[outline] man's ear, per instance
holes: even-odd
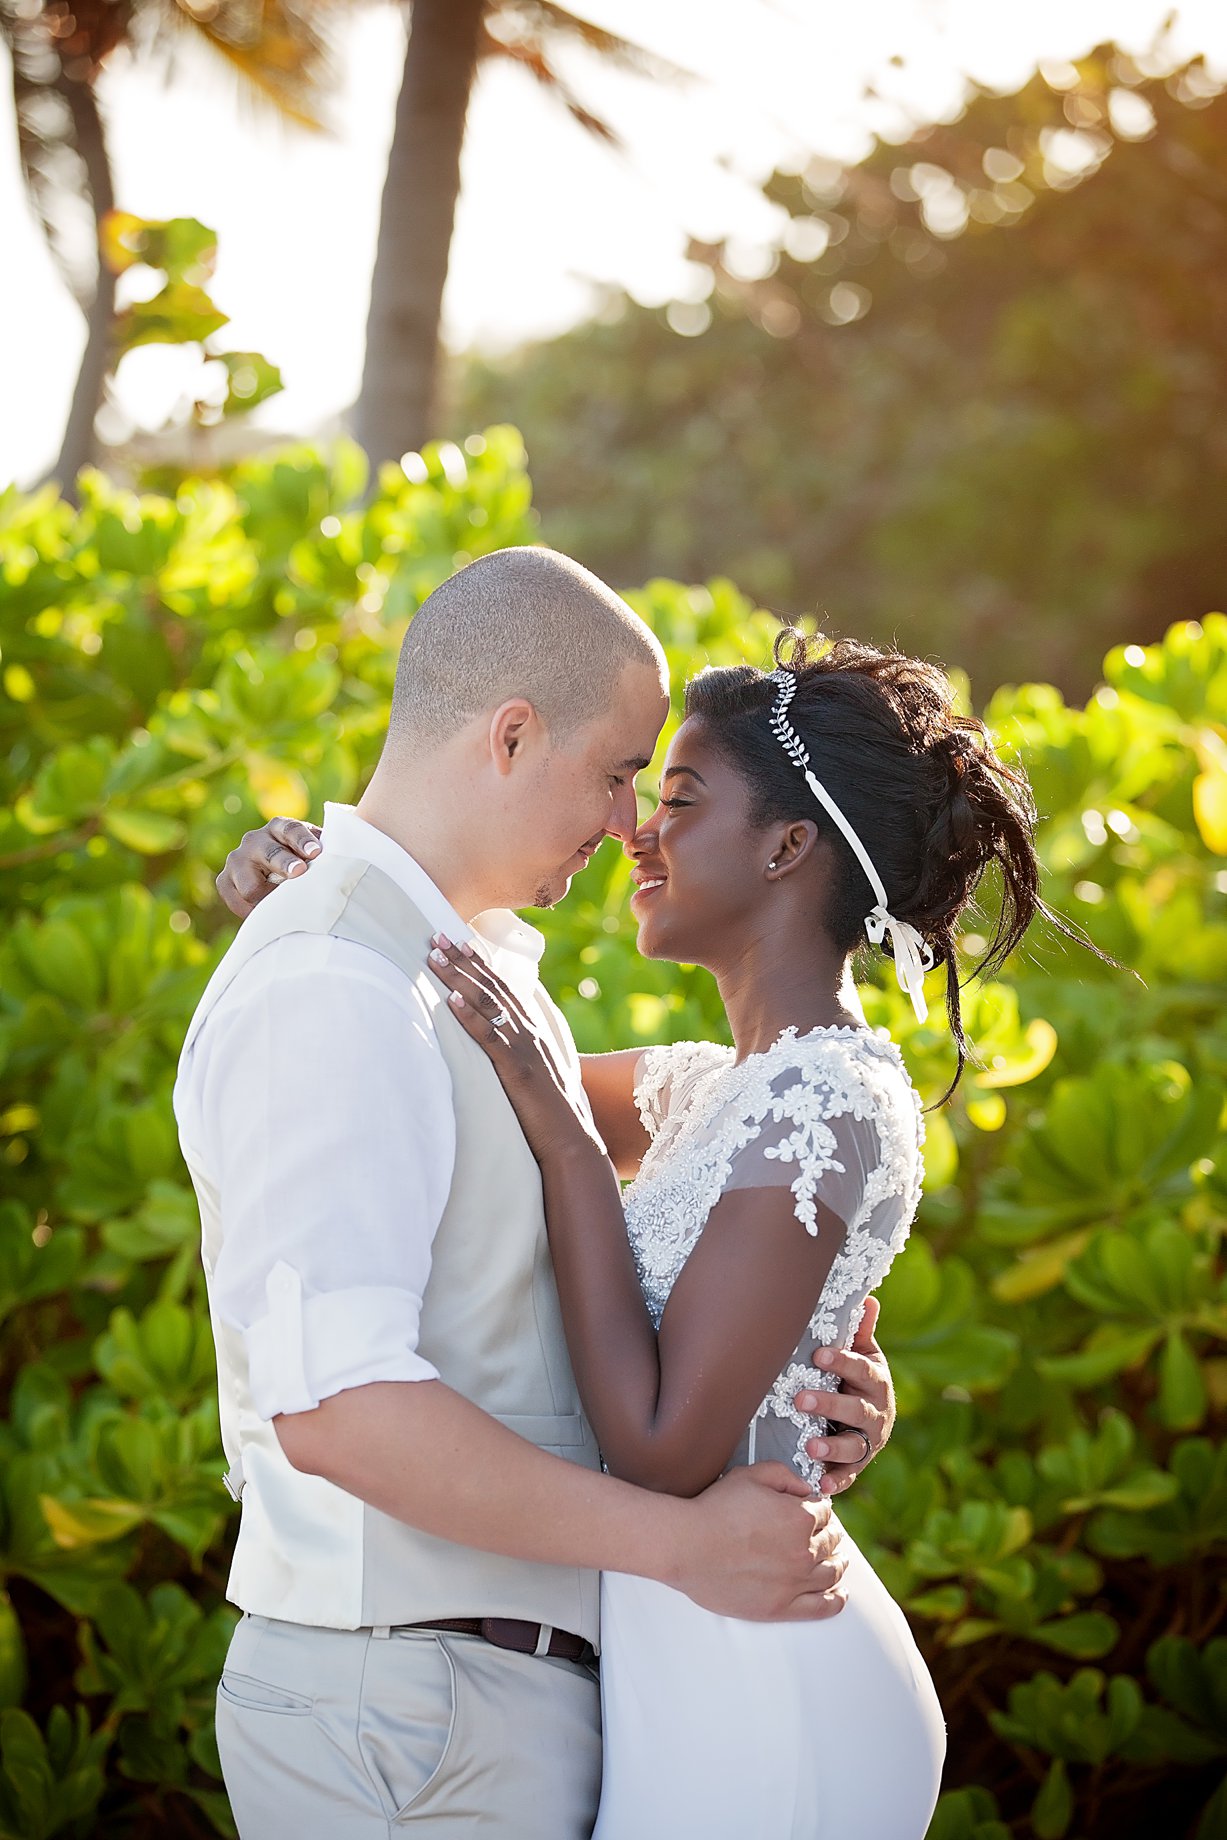
[[[526,746],[542,732],[543,725],[533,705],[524,698],[513,698],[503,703],[492,713],[488,733],[488,742],[491,758],[497,771],[504,776],[510,773],[514,765],[523,756]]]

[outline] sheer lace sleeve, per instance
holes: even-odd
[[[833,1230],[840,1234],[828,1278],[810,1325],[816,1342],[833,1345],[855,1330],[866,1294],[880,1283],[903,1242],[919,1196],[920,1134],[915,1095],[903,1075],[889,1063],[849,1053],[840,1041],[826,1042],[818,1051],[777,1066],[757,1097],[753,1125],[729,1165],[723,1191],[760,1187],[789,1186],[798,1223],[811,1235]],[[824,1225],[818,1207],[828,1210]]]
[[[847,1226],[858,1218],[864,1197],[881,1162],[881,1143],[875,1122],[847,1104],[850,1096],[822,1067],[788,1067],[775,1077],[766,1096],[767,1108],[753,1137],[738,1150],[730,1165],[724,1191],[786,1186],[792,1190],[796,1217],[809,1235],[817,1236],[819,1202]]]

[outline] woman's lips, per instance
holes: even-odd
[[[667,878],[661,877],[649,877],[638,883],[635,892],[631,898],[631,905],[649,899],[663,887]]]

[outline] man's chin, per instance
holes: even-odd
[[[532,908],[538,910],[549,910],[560,902],[569,890],[571,876],[561,873],[549,882],[539,884],[534,893],[531,903]]]
[[[567,894],[575,876],[586,868],[591,858],[591,852],[579,851],[559,868],[550,879],[538,884],[530,904],[534,909],[548,909],[558,904]]]

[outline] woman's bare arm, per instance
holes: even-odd
[[[657,1335],[645,1305],[629,1247],[620,1194],[610,1165],[592,1144],[574,1143],[540,1158],[550,1244],[568,1345],[580,1392],[611,1473],[642,1486],[681,1495],[696,1495],[723,1471],[770,1386],[801,1341],[845,1232],[843,1223],[820,1207],[818,1235],[811,1238],[796,1218],[789,1188],[746,1188],[719,1200],[671,1293]]]

